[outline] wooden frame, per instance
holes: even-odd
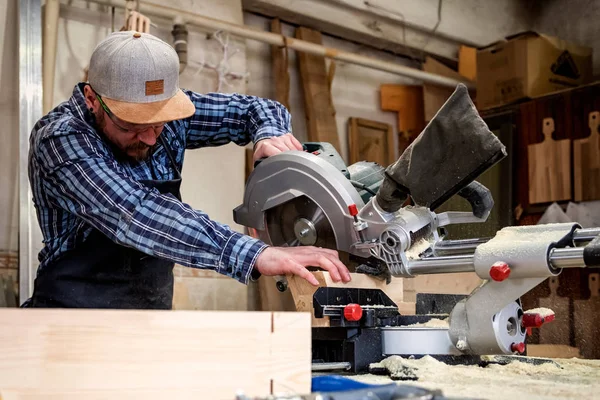
[[[396,161],[395,153],[395,144],[393,130],[391,125],[379,122],[361,118],[349,118],[349,125],[348,141],[349,151],[349,163],[352,164],[361,161],[367,161],[376,162],[382,166],[386,167]],[[373,135],[373,131],[379,131],[377,135]],[[373,149],[373,143],[378,147]]]
[[[195,398],[234,399],[238,390],[251,397],[282,393],[306,394],[311,390],[311,329],[309,313],[289,312],[247,312],[124,310],[0,309],[0,399],[60,399],[163,399],[167,398],[190,399]]]

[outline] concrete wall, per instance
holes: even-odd
[[[528,15],[524,10],[525,2],[514,0],[481,1],[475,0],[367,0],[243,0],[244,8],[271,17],[279,17],[284,21],[308,27],[338,37],[377,48],[405,54],[410,57],[422,59],[427,52],[447,59],[457,61],[459,44],[475,46],[485,45],[505,36],[528,28]],[[438,25],[438,4],[442,4],[440,20]],[[435,28],[435,35],[430,34]]]
[[[561,38],[582,45],[591,47],[593,50],[593,55],[594,75],[596,79],[600,78],[600,25],[597,18],[600,14],[600,2],[596,0],[547,0],[542,2],[536,2],[530,13],[532,17],[532,25],[534,30]]]
[[[389,124],[397,131],[397,113],[381,111],[379,86],[383,83],[414,84],[413,80],[393,74],[375,70],[360,66],[336,61],[336,68],[331,90],[341,148],[344,159],[348,160],[347,122],[349,117],[359,117]],[[272,74],[270,46],[257,41],[247,40],[248,84],[248,93],[259,96],[274,98],[275,94],[274,78]],[[288,72],[290,76],[290,88],[289,99],[294,135],[301,140],[307,140],[304,101],[296,51],[288,50]],[[323,34],[323,45],[334,48],[365,55],[404,65],[415,65],[406,59],[360,45],[335,38]],[[269,30],[270,19],[250,13],[244,13],[245,24],[264,30]],[[282,30],[286,36],[294,37],[295,27],[283,23]],[[327,60],[328,68],[331,60]]]

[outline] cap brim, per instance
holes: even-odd
[[[182,90],[178,90],[176,95],[166,100],[148,103],[135,103],[120,101],[108,98],[102,97],[102,99],[113,114],[120,119],[126,122],[137,124],[150,124],[170,121],[187,118],[194,114],[195,110],[195,106],[188,97]]]

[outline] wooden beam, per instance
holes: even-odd
[[[359,118],[350,117],[348,123],[349,130],[348,135],[349,163],[353,164],[360,161],[364,161],[375,162],[384,167],[386,167],[396,161],[395,152],[395,143],[393,130],[391,125],[375,121]]]
[[[459,50],[459,54],[458,73],[462,76],[472,81],[476,81],[476,56],[477,52],[476,48],[467,46],[461,45]]]
[[[288,57],[287,48],[271,45],[271,55],[272,67],[275,89],[275,100],[283,104],[288,109],[290,109],[289,104],[289,98],[290,80],[288,70]],[[271,32],[275,33],[282,34],[280,19],[276,18],[271,20]]]
[[[160,393],[166,398],[191,398],[233,399],[239,390],[250,396],[266,396],[276,392],[309,393],[311,381],[311,342],[310,317],[308,313],[177,311],[0,309],[0,393],[2,399],[104,398],[135,399],[157,398]]]
[[[425,83],[423,87],[424,117],[427,122],[431,120],[455,90],[454,88],[441,87],[441,86]],[[427,57],[423,67],[424,71],[456,79],[463,79],[463,77],[457,72],[431,57]]]
[[[380,86],[381,104],[381,109],[385,111],[396,111],[398,114],[399,148],[399,154],[402,154],[404,150],[421,132],[425,128],[423,93],[423,87],[416,85],[406,85],[384,84]]]
[[[404,296],[403,289],[404,280],[400,278],[395,278],[388,284],[384,281],[368,275],[359,273],[350,273],[352,279],[349,283],[335,282],[331,279],[329,272],[323,271],[317,271],[313,273],[319,283],[319,287],[332,287],[349,288],[372,289],[380,289],[397,305],[401,314],[414,314],[415,307],[415,303],[408,303],[403,301]],[[312,313],[312,327],[329,327],[329,318],[314,318],[313,303],[312,299],[315,292],[318,288],[312,285],[305,280],[294,275],[287,277],[288,283],[288,288],[291,293],[297,311],[306,311]]]
[[[317,29],[323,33],[342,38],[346,40],[364,44],[368,46],[414,57],[419,57],[426,54],[434,54],[449,60],[457,60],[459,45],[472,37],[465,37],[453,39],[429,34],[436,20],[424,22],[422,10],[425,5],[421,4],[413,9],[420,11],[410,24],[400,16],[401,20],[394,20],[395,16],[389,12],[381,11],[386,15],[382,17],[372,13],[376,8],[369,6],[364,6],[364,1],[358,1],[366,10],[361,10],[331,1],[315,0],[293,1],[269,0],[243,0],[243,5],[245,10],[271,17],[279,17],[285,22]],[[411,6],[400,6],[402,12],[410,10]],[[481,45],[489,43],[496,39],[483,39]],[[436,10],[431,10],[430,14],[436,18]],[[426,52],[421,47],[427,41]],[[440,28],[445,28],[443,23]]]
[[[306,117],[307,121],[307,135],[309,141],[327,142],[332,144],[341,155],[340,144],[335,117],[336,112],[334,108],[330,90],[329,77],[324,57],[302,52],[298,52],[297,54],[303,90]],[[296,38],[318,44],[322,44],[321,32],[302,27],[296,29]]]

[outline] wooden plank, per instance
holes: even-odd
[[[544,208],[531,206],[529,199],[530,182],[529,177],[530,166],[528,160],[528,146],[544,141],[543,126],[542,121],[546,118],[554,119],[555,130],[552,137],[556,140],[573,139],[573,128],[575,107],[571,100],[573,95],[570,91],[555,95],[550,95],[520,104],[519,109],[518,128],[517,153],[515,168],[517,176],[517,199],[516,206],[523,210],[523,216],[534,213],[543,212]],[[571,167],[569,165],[569,176]]]
[[[365,274],[355,273],[350,273],[352,279],[349,283],[335,282],[331,279],[329,272],[323,271],[315,271],[314,274],[319,283],[319,287],[337,287],[350,288],[373,289],[379,289],[388,295],[389,298],[397,304],[401,313],[410,313],[409,311],[414,310],[414,304],[405,304],[403,293],[403,279],[394,279],[388,284],[384,281]],[[288,276],[288,289],[291,293],[297,311],[306,311],[312,313],[312,327],[329,327],[329,322],[328,318],[314,318],[313,309],[313,303],[312,299],[315,292],[318,288],[312,285],[305,280],[294,275],[295,276]]]
[[[573,141],[574,201],[587,201],[600,199],[600,133],[598,130],[600,123],[600,111],[594,111],[589,113],[588,124],[590,135],[586,138]]]
[[[578,348],[566,345],[538,344],[527,344],[527,356],[532,357],[559,358],[581,358],[580,352]]]
[[[472,81],[476,81],[476,73],[477,67],[476,62],[477,50],[476,48],[463,45],[461,45],[459,49],[458,73],[462,76]]]
[[[423,88],[424,116],[425,121],[430,121],[435,115],[454,91],[455,89],[424,83]],[[436,74],[459,80],[464,80],[464,77],[455,71],[431,57],[426,57],[426,61],[423,64],[423,71]]]
[[[288,109],[290,109],[289,102],[290,80],[288,70],[288,52],[287,47],[281,47],[273,45],[271,47],[271,54],[272,68],[275,90],[275,100],[281,103]],[[276,18],[271,20],[271,32],[275,33],[282,34],[280,19]]]
[[[279,291],[276,286],[276,277],[262,276],[257,282],[258,287],[259,305],[261,311],[295,311],[296,309],[292,296],[289,290],[282,292]]]
[[[245,151],[245,181],[247,181],[250,174],[253,171],[254,167],[254,163],[253,159],[254,153],[254,149],[250,148],[246,148]]]
[[[349,118],[348,126],[349,130],[348,134],[349,154],[350,165],[359,161],[366,161],[375,162],[382,166],[386,167],[396,161],[393,130],[391,125],[361,118]]]
[[[305,110],[307,122],[307,133],[308,141],[313,141],[326,142],[332,144],[341,155],[341,150],[335,117],[336,112],[333,103],[329,86],[329,78],[324,57],[303,52],[297,52],[299,67],[303,89]],[[302,27],[296,28],[296,38],[318,44],[322,44],[321,32]]]
[[[416,293],[451,294],[469,294],[483,282],[481,278],[476,273],[451,273],[449,274],[421,275],[405,280],[405,301],[415,301],[415,298],[406,296],[411,292],[415,293],[411,296],[416,296]]]
[[[239,390],[250,396],[267,396],[276,388],[295,393],[310,393],[311,372],[310,367],[310,319],[308,313],[162,311],[112,310],[65,310],[8,309],[0,311],[0,354],[0,393],[30,393],[17,398],[43,399],[35,393],[50,393],[61,399],[60,394],[82,393],[81,398],[102,398],[103,393],[117,393],[116,398],[142,398],[141,394],[174,392],[188,398],[200,391],[212,399],[232,399]]]
[[[423,86],[407,85],[384,84],[380,86],[381,102],[381,109],[385,111],[394,111],[398,112],[398,128],[401,137],[409,143],[417,137],[425,127],[423,93]]]
[[[544,139],[541,143],[529,145],[528,150],[529,180],[529,203],[532,204],[567,200],[571,199],[571,143],[569,139],[561,140],[554,140],[552,136],[555,129],[553,118],[545,118],[542,122]]]
[[[588,275],[590,295],[589,299],[583,300],[574,300],[574,329],[575,343],[581,352],[582,357],[592,359],[600,359],[600,344],[597,339],[600,335],[600,273],[591,273]]]

